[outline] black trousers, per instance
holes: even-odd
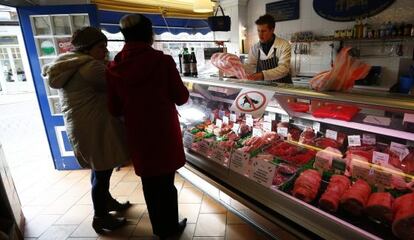
[[[110,178],[112,174],[112,169],[108,170],[100,171],[92,170],[91,173],[91,180],[92,188],[91,192],[93,205],[94,209],[94,215],[98,217],[101,217],[107,214],[108,214],[107,208],[107,204],[112,198],[112,197],[109,191],[110,183]]]
[[[174,233],[178,226],[178,206],[177,191],[175,187],[174,182],[175,172],[173,173],[159,176],[151,177],[141,177],[143,187],[143,191],[151,222],[154,234],[160,237],[167,237]]]

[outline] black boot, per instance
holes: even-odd
[[[127,209],[132,206],[129,201],[127,201],[123,203],[121,203],[116,200],[112,198],[107,204],[107,208],[108,212],[115,211],[119,212]]]
[[[176,239],[184,230],[186,226],[187,220],[187,218],[182,219],[184,220],[179,221],[177,226],[173,232],[167,236],[159,236],[159,239],[161,240]]]
[[[92,226],[96,232],[97,233],[99,234],[104,232],[104,230],[109,230],[111,231],[116,229],[126,224],[126,219],[122,217],[115,217],[109,214],[106,215],[101,217],[98,217],[94,216],[92,224]]]

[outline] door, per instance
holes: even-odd
[[[56,90],[50,88],[47,84],[47,80],[42,77],[41,72],[43,66],[53,61],[58,55],[67,51],[70,49],[70,41],[72,33],[78,29],[85,26],[98,26],[96,10],[95,5],[62,5],[58,6],[43,6],[18,8],[18,13],[25,43],[28,54],[36,92],[48,140],[54,163],[55,168],[59,170],[71,170],[80,168],[74,156],[65,128],[58,95]]]

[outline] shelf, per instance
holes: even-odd
[[[57,57],[57,55],[52,55],[54,56],[39,56],[39,59],[53,59]]]

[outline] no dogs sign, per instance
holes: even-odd
[[[255,118],[261,117],[264,112],[269,100],[275,93],[268,91],[261,91],[249,89],[243,89],[239,94],[233,103],[230,109],[235,112],[246,113],[250,114]]]

